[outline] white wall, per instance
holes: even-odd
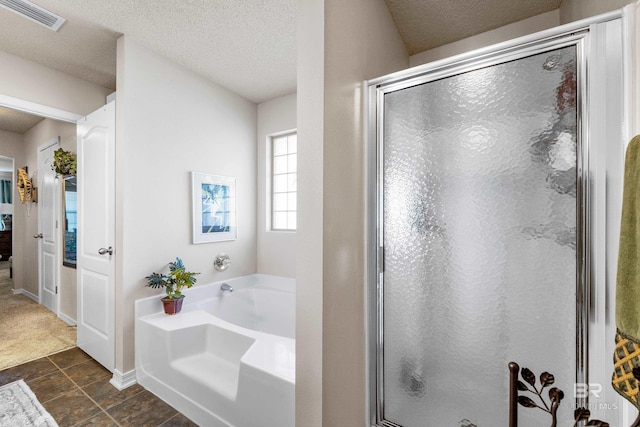
[[[364,125],[365,109],[362,103],[362,81],[407,68],[409,64],[409,57],[384,0],[361,0],[355,1],[325,0],[325,8],[324,176],[323,296],[323,425],[361,426],[367,418],[365,394],[366,387],[365,308],[365,181],[365,157]]]
[[[296,93],[260,103],[257,112],[258,116],[257,129],[258,136],[257,145],[257,178],[258,184],[257,191],[257,272],[287,277],[295,277],[296,267],[296,232],[270,231],[268,210],[270,206],[270,182],[267,176],[270,171],[271,158],[267,156],[268,152],[269,136],[273,134],[296,129]]]
[[[22,236],[24,235],[25,221],[24,206],[20,204],[18,193],[14,181],[13,190],[13,195],[14,213],[12,219],[12,232],[13,242],[12,253],[13,259],[13,289],[23,289],[24,283],[23,257],[24,249],[24,244]],[[23,136],[15,133],[0,131],[0,155],[13,158],[15,162],[15,168],[20,167],[26,164]]]
[[[123,374],[134,368],[134,299],[159,293],[145,286],[144,276],[162,269],[177,256],[183,259],[188,269],[202,273],[198,278],[199,284],[256,272],[256,132],[257,110],[256,105],[225,89],[210,82],[123,36],[118,42],[116,156],[116,308],[116,368]],[[191,170],[237,178],[238,239],[234,241],[192,245]],[[213,267],[213,257],[222,252],[229,254],[233,262],[225,273],[216,272]]]
[[[105,97],[111,91],[80,79],[62,73],[4,52],[0,52],[0,94],[40,104],[76,114],[85,115],[95,110],[105,103]]]
[[[297,0],[297,114],[298,136],[298,194],[296,293],[296,418],[296,426],[319,427],[329,424],[323,424],[323,245],[323,186],[324,104],[324,74],[325,0]]]
[[[365,271],[364,243],[365,193],[364,177],[365,151],[363,126],[362,81],[409,67],[409,56],[383,0],[326,0],[317,2],[298,1],[299,34],[298,55],[298,100],[300,216],[301,222],[298,232],[298,275],[296,351],[297,361],[296,426],[364,426],[367,420],[366,400],[364,275]],[[317,374],[321,375],[321,393],[319,397]],[[303,388],[298,390],[301,379]]]

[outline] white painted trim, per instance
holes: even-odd
[[[60,227],[57,227],[55,234],[56,240],[53,253],[55,270],[54,275],[54,284],[56,291],[54,298],[55,310],[52,310],[58,317],[60,313],[60,276],[61,264],[60,253],[61,249],[60,234]],[[40,304],[44,306],[42,302],[45,294],[44,289],[44,277],[43,272],[44,268],[43,251],[43,239],[39,238],[37,243],[38,251],[38,284],[39,288]],[[39,145],[37,151],[37,165],[39,168],[43,160],[43,151],[53,148],[60,148],[60,136],[57,136],[44,143]],[[60,224],[60,199],[61,195],[59,183],[56,180],[55,185],[53,202],[54,206],[52,207],[56,222]],[[45,221],[44,212],[41,207],[37,220],[38,233],[43,233]],[[44,174],[38,173],[36,168],[37,178],[37,185],[40,189],[39,198],[44,197]]]
[[[135,369],[129,371],[123,374],[118,369],[114,369],[112,378],[110,381],[111,384],[120,391],[133,385],[137,384],[137,379]]]
[[[591,281],[589,339],[589,375],[588,382],[601,384],[604,388],[599,397],[592,396],[589,402],[592,418],[605,420],[612,425],[631,425],[624,421],[625,411],[611,410],[623,408],[623,399],[609,386],[613,369],[612,357],[614,353],[616,325],[615,318],[615,292],[622,198],[624,159],[624,154],[628,136],[628,97],[624,95],[629,89],[624,85],[629,82],[624,55],[627,51],[625,47],[625,19],[621,19],[591,26],[587,56],[589,64],[589,81],[587,91],[588,103],[586,117],[588,128],[586,139],[589,169],[591,174],[590,209],[591,254],[590,267]]]
[[[623,85],[624,89],[623,100],[624,105],[623,128],[623,136],[625,141],[629,141],[637,128],[639,123],[636,122],[634,115],[638,110],[635,109],[637,100],[637,83],[634,82],[634,73],[636,57],[634,47],[635,29],[637,24],[636,19],[636,14],[637,6],[633,4],[629,4],[623,8],[622,21],[622,44],[623,50],[622,54],[623,68]]]
[[[22,288],[18,288],[20,289],[13,289],[13,291],[12,291],[14,295],[24,295],[38,303],[40,303],[39,298],[39,297],[32,293]]]
[[[20,111],[61,121],[75,123],[83,117],[80,115],[55,108],[39,104],[10,96],[0,94],[0,106]]]
[[[76,320],[67,315],[63,313],[59,312],[58,314],[58,318],[59,318],[69,325],[72,326],[76,326]]]
[[[622,151],[626,152],[628,142],[632,137],[640,132],[640,84],[635,77],[640,69],[640,56],[637,52],[637,45],[640,40],[640,31],[638,27],[640,14],[640,0],[630,4],[623,8],[622,24],[623,28],[622,34],[623,40],[623,83],[624,97],[623,136],[625,143]],[[622,425],[631,425],[638,413],[637,408],[625,399],[619,398],[621,413],[620,421]],[[618,250],[617,239],[612,244],[612,248],[608,251],[607,256],[612,257],[617,261]],[[623,196],[619,193],[614,205],[615,210],[612,215],[620,215],[619,199]],[[612,275],[617,274],[615,268],[611,265]],[[614,228],[619,226],[618,216]],[[615,301],[615,295],[610,296]],[[612,285],[615,289],[615,280]],[[622,165],[624,160],[620,159]],[[609,280],[613,280],[610,276]]]

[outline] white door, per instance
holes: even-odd
[[[39,147],[38,153],[38,233],[33,236],[38,240],[38,249],[39,295],[40,303],[55,313],[58,314],[58,232],[57,228],[58,222],[58,199],[59,185],[55,178],[56,174],[51,167],[53,163],[54,152],[59,146],[59,138],[55,138]]]
[[[78,121],[78,167],[77,188],[78,226],[77,249],[77,283],[78,287],[77,328],[77,342],[79,347],[112,372],[115,367],[115,282],[114,278],[115,260],[113,253],[115,243],[115,100]]]

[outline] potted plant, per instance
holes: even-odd
[[[72,175],[76,175],[77,171],[77,161],[76,154],[69,151],[60,148],[54,151],[54,161],[52,165],[52,169],[59,175],[64,176]]]
[[[181,292],[182,288],[191,288],[196,281],[195,275],[201,274],[187,271],[182,260],[177,257],[175,262],[169,262],[169,274],[165,274],[153,272],[150,276],[146,276],[147,286],[154,288],[164,288],[166,292],[167,296],[162,298],[165,314],[175,314],[180,312],[182,307],[182,303],[184,296]]]

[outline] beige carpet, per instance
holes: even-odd
[[[0,262],[0,370],[55,353],[76,346],[76,329],[58,318],[54,313],[24,295],[13,295],[12,286],[7,262]]]

